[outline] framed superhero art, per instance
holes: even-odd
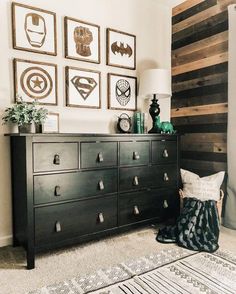
[[[137,108],[137,78],[135,77],[115,74],[109,73],[108,76],[108,107],[109,109],[118,110],[124,110],[135,111]]]
[[[20,95],[24,101],[30,103],[34,101],[38,102],[39,104],[50,105],[57,105],[57,65],[49,63],[45,63],[33,61],[24,60],[20,59],[14,59],[14,86],[15,98],[16,100],[16,95]]]
[[[12,5],[12,28],[13,44],[13,48],[16,49],[34,52],[44,54],[53,55],[57,55],[56,25],[56,14],[52,12],[37,8],[13,2]]]
[[[94,108],[101,109],[100,81],[100,77],[101,73],[97,71],[85,69],[81,69],[76,67],[68,67],[68,65],[65,69],[66,73],[65,72],[66,80],[66,106],[85,108]]]
[[[95,63],[100,63],[100,26],[79,20],[67,17],[66,16],[64,20],[65,40],[65,57],[68,58],[83,61]]]
[[[108,28],[107,31],[107,65],[124,68],[131,69],[136,69],[136,36],[131,34],[126,33],[116,30]]]

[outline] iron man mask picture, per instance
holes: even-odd
[[[25,31],[27,38],[27,39],[31,46],[39,48],[42,47],[45,41],[47,31],[46,30],[46,24],[44,19],[41,15],[34,13],[30,13],[25,16]]]

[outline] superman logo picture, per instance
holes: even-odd
[[[84,100],[86,100],[90,95],[96,87],[97,85],[97,83],[94,78],[90,77],[82,76],[74,76],[71,80],[71,81],[75,88],[79,93]]]

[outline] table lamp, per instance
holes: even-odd
[[[148,69],[150,70],[146,70],[141,74],[140,78],[139,95],[140,96],[154,95],[153,96],[152,102],[149,109],[149,112],[152,118],[153,124],[152,129],[147,133],[158,133],[159,131],[155,126],[155,121],[156,117],[160,114],[160,108],[158,103],[158,99],[165,98],[167,98],[171,96],[171,75],[170,70],[164,69]]]

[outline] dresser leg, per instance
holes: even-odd
[[[34,252],[30,251],[32,250],[27,250],[27,268],[28,270],[36,268],[35,267],[35,256]]]
[[[21,246],[20,245],[20,244],[16,238],[14,236],[13,238],[13,242],[12,246],[15,247]]]

